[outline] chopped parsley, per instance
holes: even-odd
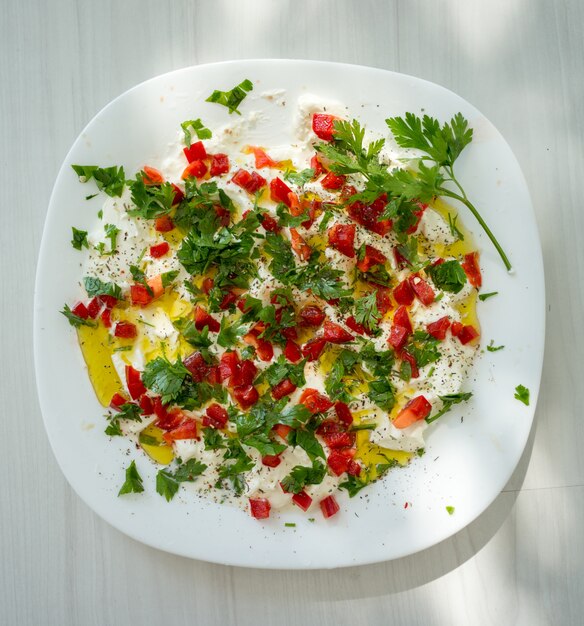
[[[249,92],[253,90],[253,84],[250,80],[246,79],[229,91],[225,91],[215,90],[206,100],[206,102],[217,103],[222,105],[228,108],[229,114],[236,113],[241,116],[241,113],[238,108],[242,101],[245,99]]]
[[[94,179],[99,190],[104,192],[111,197],[121,197],[126,181],[123,167],[113,166],[105,168],[101,168],[97,166],[85,165],[72,165],[73,169],[79,178],[80,182],[85,183],[92,179]]]
[[[505,348],[505,346],[504,345],[496,346],[495,347],[494,342],[492,339],[489,344],[486,347],[487,351],[492,352],[496,352]]]
[[[208,466],[193,458],[181,465],[172,473],[167,470],[159,470],[156,477],[156,491],[168,501],[172,499],[177,492],[181,482],[192,482],[203,473]]]
[[[479,294],[479,296],[478,297],[480,301],[484,301],[491,297],[498,295],[498,292],[488,292],[490,293]]]
[[[61,312],[68,320],[71,325],[77,328],[83,326],[94,327],[98,324],[94,320],[90,319],[86,319],[79,316],[73,313],[70,308],[66,303],[64,308]]]
[[[80,230],[72,226],[72,237],[71,244],[76,250],[80,250],[84,247],[89,248],[87,238],[88,232]]]
[[[118,493],[118,496],[130,493],[140,493],[144,491],[143,482],[141,477],[137,469],[134,461],[132,461],[128,468],[125,471],[125,481]]]
[[[458,293],[462,290],[467,281],[466,275],[460,263],[456,260],[450,260],[439,264],[427,267],[426,270],[432,279],[437,288],[447,292]]]
[[[89,297],[105,295],[114,297],[119,300],[123,299],[121,287],[114,283],[107,283],[96,277],[90,277],[86,276],[83,280],[86,291]]]
[[[180,124],[184,134],[184,142],[187,147],[190,147],[192,142],[192,132],[194,132],[199,140],[209,139],[212,137],[212,133],[209,129],[205,127],[200,118],[195,119],[197,120],[188,120]]]
[[[530,393],[529,389],[522,385],[518,385],[515,390],[514,398],[518,400],[527,406],[529,406],[530,400]]]

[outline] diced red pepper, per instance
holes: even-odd
[[[114,336],[121,338],[131,339],[136,338],[137,334],[137,328],[135,324],[128,322],[117,322],[114,329]]]
[[[362,470],[361,466],[359,462],[354,460],[351,460],[348,465],[347,472],[349,475],[354,476],[359,476]]]
[[[376,303],[379,313],[383,316],[392,309],[392,305],[389,291],[390,290],[382,287],[378,287],[376,291]]]
[[[183,151],[189,163],[191,163],[197,160],[203,160],[207,158],[207,154],[206,150],[202,141],[198,141],[189,147],[184,147]]]
[[[232,391],[233,397],[240,406],[244,410],[249,408],[257,402],[259,398],[259,394],[256,388],[252,385],[243,385],[245,386],[235,387]]]
[[[232,182],[242,188],[250,194],[254,194],[267,184],[267,181],[255,171],[251,173],[243,169],[239,169],[232,178]]]
[[[90,315],[87,308],[83,302],[78,302],[71,308],[71,312],[79,317],[83,319],[87,319]]]
[[[349,464],[350,459],[340,452],[333,450],[329,455],[327,459],[327,463],[331,471],[335,476],[339,476],[348,470]]]
[[[312,498],[303,490],[298,493],[292,496],[292,502],[304,511],[306,512],[312,503]]]
[[[288,436],[292,429],[290,426],[283,424],[276,424],[278,425],[274,426],[273,431],[274,432],[282,439],[287,442]]]
[[[433,322],[428,324],[426,328],[428,333],[438,340],[444,340],[447,332],[451,324],[450,320],[448,316],[445,316]]]
[[[280,455],[266,455],[262,457],[262,464],[265,466],[274,468],[280,465],[281,461]]]
[[[228,226],[231,218],[231,214],[229,210],[219,205],[215,205],[213,208],[221,226]]]
[[[155,218],[155,230],[158,232],[169,232],[173,230],[175,226],[171,218],[167,215],[163,215]]]
[[[272,397],[277,400],[289,395],[295,391],[297,387],[290,379],[286,378],[279,383],[274,386],[271,391]]]
[[[422,394],[410,400],[394,419],[393,424],[396,428],[401,429],[406,428],[418,421],[426,418],[430,413],[432,409],[432,406]]]
[[[321,182],[321,186],[325,189],[330,190],[338,190],[342,188],[346,181],[346,176],[342,175],[338,175],[332,172],[328,172],[324,177]]]
[[[112,397],[109,407],[115,410],[120,410],[120,407],[124,404],[128,403],[130,401],[119,393],[115,393]]]
[[[340,401],[335,403],[335,412],[339,420],[344,426],[349,427],[353,424],[353,417],[348,405]]]
[[[159,258],[167,254],[170,248],[169,244],[166,242],[161,242],[161,243],[154,245],[150,247],[150,255],[154,258]]]
[[[103,303],[98,297],[94,297],[87,305],[87,310],[88,314],[92,319],[96,319],[101,311],[103,307]]]
[[[298,334],[296,328],[294,327],[285,327],[280,329],[280,332],[285,339],[288,340],[294,341],[298,338]]]
[[[345,324],[352,330],[357,333],[362,335],[367,334],[371,333],[361,324],[357,322],[354,316],[350,316],[345,320]]]
[[[271,158],[262,148],[253,146],[248,146],[245,150],[245,152],[254,154],[255,162],[255,166],[257,169],[268,168],[280,168],[282,165],[282,163]]]
[[[270,182],[270,198],[275,202],[283,203],[290,208],[291,205],[291,200],[289,196],[292,192],[292,191],[278,176]]]
[[[171,183],[173,190],[173,199],[172,204],[173,206],[181,203],[184,198],[184,194],[182,190],[175,184]]]
[[[322,421],[316,429],[316,434],[323,437],[328,435],[332,433],[339,433],[345,430],[343,425],[338,421],[331,419],[327,419]]]
[[[130,296],[132,304],[135,305],[145,306],[149,304],[153,299],[153,295],[151,295],[145,285],[140,284],[136,284],[130,286]]]
[[[400,326],[406,329],[409,335],[413,332],[413,328],[406,307],[402,305],[396,311],[393,318],[393,324],[396,326]]]
[[[402,350],[399,354],[400,359],[409,363],[411,371],[411,378],[419,378],[419,371],[415,357],[411,354],[405,350]]]
[[[337,118],[328,114],[314,113],[312,119],[312,128],[317,137],[326,141],[332,141],[334,134],[334,122]]]
[[[339,325],[328,320],[324,322],[323,339],[327,342],[336,344],[340,344],[350,342],[354,340],[354,336]]]
[[[397,247],[393,247],[393,251],[395,262],[398,269],[403,269],[411,265],[407,258],[403,256]]]
[[[155,400],[154,409],[158,419],[155,424],[160,428],[167,431],[171,431],[178,427],[187,419],[182,410],[177,407],[170,410],[164,410],[163,414],[160,417]]]
[[[247,359],[238,363],[231,377],[229,385],[232,387],[236,387],[247,386],[252,384],[257,374],[257,368],[253,361]]]
[[[195,351],[189,355],[183,360],[183,364],[190,373],[195,382],[202,382],[207,376],[209,372],[209,366],[200,351]]]
[[[412,234],[416,232],[419,226],[420,221],[425,211],[429,205],[418,202],[418,210],[413,211],[413,214],[416,218],[415,223],[407,229],[407,234]]]
[[[312,414],[327,412],[334,404],[324,395],[319,393],[318,390],[311,388],[306,388],[300,397],[299,402],[300,404],[304,404]]]
[[[354,445],[355,439],[354,433],[342,432],[332,433],[328,434],[323,437],[328,447],[332,449],[336,449],[350,447]]]
[[[201,291],[206,295],[208,295],[211,290],[214,286],[214,280],[211,278],[205,278],[202,282]]]
[[[292,340],[287,340],[284,350],[284,355],[287,360],[293,363],[296,363],[301,360],[302,356],[303,356],[299,346]]]
[[[144,394],[139,398],[139,405],[141,410],[144,415],[149,416],[154,412],[153,403],[152,399],[148,395]]]
[[[198,330],[202,330],[206,325],[209,329],[209,332],[219,332],[220,328],[220,322],[214,318],[206,311],[201,307],[195,305],[194,314],[195,326]]]
[[[114,307],[117,304],[118,300],[116,297],[109,295],[100,295],[99,298],[105,305],[106,307],[110,309]]]
[[[315,305],[306,305],[299,311],[300,323],[303,326],[308,326],[317,327],[321,326],[324,321],[326,317],[325,313],[323,312],[321,308]]]
[[[102,322],[106,328],[110,328],[112,324],[111,317],[111,309],[110,309],[106,307],[101,313],[101,318]]]
[[[372,246],[366,245],[365,250],[364,257],[357,262],[357,268],[362,272],[368,272],[373,266],[383,264],[387,261],[387,257],[378,250]]]
[[[308,261],[310,258],[312,251],[311,247],[307,244],[303,237],[299,234],[295,228],[290,228],[291,242],[292,248],[297,255],[301,260]]]
[[[249,498],[251,516],[257,519],[265,519],[269,518],[271,506],[269,500],[262,498]]]
[[[335,515],[340,509],[340,508],[334,496],[330,495],[323,499],[319,504],[324,517],[329,518]]]
[[[479,264],[479,253],[475,251],[467,254],[464,256],[464,260],[461,265],[471,285],[477,289],[482,286],[482,276]]]
[[[413,274],[409,279],[410,284],[417,298],[424,306],[428,306],[434,302],[435,298],[435,292],[429,284],[417,274]]]
[[[194,160],[185,168],[181,176],[182,180],[186,180],[189,178],[195,178],[200,179],[204,177],[208,170],[208,168],[205,162],[201,160]]]
[[[228,379],[238,371],[240,362],[237,352],[225,352],[221,357],[220,361],[219,370],[221,381],[224,381]]]
[[[276,233],[280,231],[280,227],[276,219],[275,219],[266,213],[262,213],[260,216],[260,221],[263,228],[267,231]]]
[[[398,286],[394,288],[393,295],[397,303],[400,305],[410,306],[413,303],[415,296],[414,292],[408,279],[404,279]]]
[[[322,337],[315,337],[302,346],[302,353],[309,361],[313,361],[317,360],[320,356],[326,345],[327,341]]]
[[[167,415],[167,409],[162,403],[161,397],[157,396],[152,399],[154,412],[159,420],[164,420]]]
[[[304,212],[302,207],[300,206],[300,202],[297,194],[290,191],[287,195],[288,207],[289,205],[291,215],[295,217],[300,216]]]
[[[164,177],[161,172],[156,169],[149,166],[144,166],[143,171],[144,172],[143,181],[145,185],[159,185],[164,183]]]
[[[405,345],[409,334],[407,329],[401,326],[394,325],[392,325],[388,339],[388,342],[396,352],[400,351]]]
[[[392,221],[379,219],[385,210],[387,202],[387,196],[383,194],[370,205],[366,205],[360,202],[355,202],[347,207],[348,214],[352,219],[369,230],[383,236],[387,234],[392,229]]]
[[[453,321],[451,324],[451,333],[453,337],[458,337],[460,334],[463,328],[463,324],[457,321]]]
[[[146,392],[146,388],[142,382],[140,373],[130,365],[125,365],[125,371],[126,381],[129,393],[132,399],[136,400]]]
[[[210,170],[210,174],[212,177],[217,176],[224,174],[228,172],[230,166],[228,154],[219,153],[212,155],[211,160]]]
[[[328,231],[328,241],[331,246],[349,258],[354,258],[355,256],[354,243],[356,228],[355,224],[334,224]]]
[[[176,440],[193,439],[199,439],[197,431],[197,423],[194,419],[186,418],[179,425],[163,435],[164,440],[169,444]]]
[[[320,176],[325,170],[323,166],[320,161],[318,154],[316,154],[311,158],[310,163],[310,168],[314,170],[314,178],[316,178]]]
[[[476,340],[480,336],[478,331],[471,325],[464,325],[460,331],[457,336],[461,344],[465,345]]]
[[[209,367],[209,371],[207,375],[207,381],[211,384],[220,384],[222,381],[221,375],[219,367],[214,365]]]
[[[217,403],[214,403],[207,407],[205,415],[203,417],[202,422],[203,426],[218,429],[223,429],[227,425],[228,419],[228,414],[226,409]]]

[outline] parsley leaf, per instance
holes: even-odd
[[[172,500],[178,489],[181,482],[192,482],[207,469],[207,465],[193,458],[189,460],[185,463],[179,466],[173,474],[167,470],[159,470],[156,477],[156,492],[165,497],[167,501]]]
[[[498,346],[494,346],[494,342],[492,339],[489,344],[489,345],[486,346],[488,352],[495,352],[504,349],[505,346],[503,345]]]
[[[377,307],[377,291],[374,291],[367,295],[355,301],[355,320],[370,331],[375,330],[381,318],[381,315]]]
[[[442,409],[435,414],[426,418],[426,423],[431,423],[436,420],[450,410],[452,406],[468,400],[474,395],[470,392],[459,392],[461,393],[450,394],[442,396],[439,396],[439,398],[443,403]]]
[[[488,292],[490,293],[479,294],[478,298],[480,299],[478,300],[484,301],[491,297],[498,295],[498,292]]]
[[[464,241],[464,235],[458,227],[456,223],[458,218],[458,215],[453,216],[451,213],[448,213],[448,222],[450,231],[453,237],[460,241]]]
[[[248,92],[253,91],[253,84],[250,80],[246,79],[230,90],[225,92],[224,91],[216,90],[206,99],[206,102],[218,103],[228,108],[230,114],[235,113],[242,115],[238,109],[239,104],[246,98]]]
[[[392,409],[395,404],[395,400],[394,389],[390,381],[384,378],[380,378],[370,381],[368,395],[369,399],[381,409],[388,412]]]
[[[357,476],[347,475],[347,479],[343,482],[339,484],[339,489],[345,489],[348,493],[349,497],[353,497],[359,493],[363,488],[369,484],[369,481],[363,480]]]
[[[191,146],[192,136],[191,129],[196,134],[198,139],[202,140],[205,139],[209,139],[212,137],[212,133],[209,129],[205,127],[200,118],[195,119],[197,120],[188,120],[180,124],[184,134],[184,142],[187,147]]]
[[[277,361],[264,370],[263,376],[272,387],[284,380],[288,379],[298,387],[303,387],[306,383],[304,372],[306,360],[304,359],[297,364],[290,363],[282,354]]]
[[[88,248],[88,243],[87,238],[88,232],[86,231],[79,230],[72,226],[72,236],[71,245],[77,250],[81,250],[83,247]]]
[[[142,374],[142,381],[146,387],[162,397],[162,404],[167,404],[177,398],[180,392],[186,377],[191,375],[179,358],[174,364],[162,357],[159,357],[147,363]]]
[[[123,167],[114,166],[105,168],[101,168],[97,166],[72,165],[73,169],[79,178],[80,182],[85,183],[93,178],[99,190],[104,192],[111,197],[121,197],[125,183],[125,176]]]
[[[301,492],[307,484],[320,484],[323,480],[326,474],[326,466],[316,459],[311,467],[303,466],[296,466],[291,470],[290,474],[283,478],[282,483],[282,487],[289,493],[297,494]]]
[[[129,181],[131,192],[131,199],[136,208],[127,210],[127,213],[131,216],[141,217],[145,219],[152,219],[160,216],[169,213],[174,202],[175,192],[171,183],[165,182],[160,185],[145,184],[144,180],[148,178],[143,171],[136,174],[136,180]]]
[[[284,444],[281,444],[274,441],[266,433],[260,433],[258,434],[252,435],[242,440],[242,443],[258,450],[261,456],[274,456],[279,454],[288,447]]]
[[[529,406],[530,398],[530,393],[529,389],[522,385],[518,385],[515,390],[514,398],[518,400],[527,406]]]
[[[412,336],[405,349],[409,353],[415,358],[417,366],[421,368],[430,363],[436,362],[440,358],[441,354],[438,349],[439,341],[427,332],[423,331],[415,331]]]
[[[316,438],[313,432],[308,430],[300,429],[290,433],[291,443],[300,447],[304,450],[312,461],[319,457],[323,459],[326,459],[324,451],[321,445]]]
[[[114,297],[119,300],[123,300],[121,287],[114,283],[107,283],[100,280],[99,278],[86,276],[83,280],[86,291],[89,297],[93,297],[103,295],[108,295]]]
[[[240,337],[246,333],[249,327],[243,323],[240,318],[231,323],[229,321],[228,316],[224,315],[221,319],[219,332],[217,336],[217,344],[225,348],[230,348],[239,341]]]
[[[308,168],[298,172],[287,170],[284,174],[284,180],[291,182],[301,187],[302,187],[309,181],[314,177],[315,173],[315,169]]]
[[[214,428],[208,427],[203,429],[203,438],[205,450],[215,450],[225,448],[224,438],[219,431]]]
[[[118,496],[132,492],[139,493],[144,491],[142,478],[139,474],[134,461],[132,461],[129,467],[125,471],[125,481],[119,491]]]
[[[435,265],[431,265],[425,269],[430,276],[436,287],[444,291],[455,293],[459,293],[463,288],[467,281],[466,275],[460,264],[457,260],[451,260]]]
[[[115,412],[108,417],[109,423],[105,430],[105,434],[112,436],[120,436],[123,434],[120,427],[119,421],[122,419],[126,419],[140,422],[142,419],[142,411],[138,405],[130,403],[124,403],[119,408],[120,410]]]
[[[116,251],[117,236],[121,230],[112,224],[105,224],[104,228],[106,236],[110,241],[110,254],[114,254]]]
[[[85,319],[73,313],[70,308],[66,303],[64,308],[61,312],[68,320],[71,325],[77,328],[84,326],[94,327],[98,324],[94,320],[90,319]]]

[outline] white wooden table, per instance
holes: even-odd
[[[0,438],[0,624],[114,625],[141,624],[438,624],[582,624],[584,611],[584,365],[584,278],[582,183],[584,176],[584,4],[578,0],[447,0],[439,1],[311,0],[173,0],[24,0],[3,3],[0,21],[0,118],[2,147],[0,255],[3,280],[0,373],[2,434]],[[311,58],[365,64],[408,73],[442,84],[463,96],[487,115],[507,138],[521,163],[533,197],[544,251],[549,309],[545,366],[536,422],[538,427],[512,480],[487,512],[457,536],[413,557],[378,565],[343,570],[286,573],[229,568],[170,556],[127,539],[95,516],[70,489],[56,464],[44,432],[36,396],[32,357],[32,302],[35,267],[49,195],[61,161],[80,130],[102,106],[129,87],[154,75],[192,64],[253,57]]]

